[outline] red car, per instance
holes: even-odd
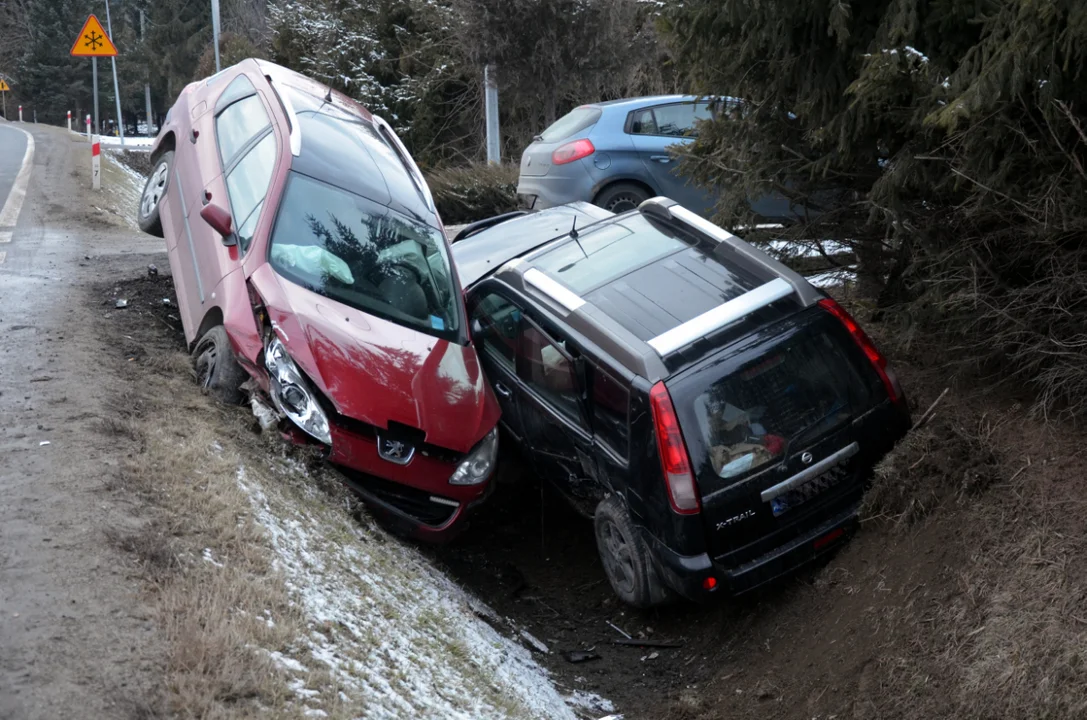
[[[201,384],[222,401],[240,402],[243,383],[251,376],[276,407],[282,427],[326,447],[330,461],[349,469],[348,478],[370,503],[423,539],[445,539],[460,525],[469,507],[485,497],[497,455],[498,404],[485,380],[469,336],[462,290],[451,262],[445,231],[420,171],[388,124],[349,98],[296,73],[267,62],[248,60],[186,87],[170,111],[152,150],[152,168],[138,210],[140,228],[165,238],[183,327]]]

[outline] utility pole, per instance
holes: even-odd
[[[117,123],[121,145],[124,146],[124,124],[122,115],[116,64],[116,56],[111,58],[116,107],[117,111]],[[110,17],[109,0],[106,0],[107,28],[107,32],[111,38],[113,37]]]
[[[487,164],[501,164],[501,149],[499,131],[498,98],[497,80],[494,65],[486,64],[484,70],[486,137]]]
[[[145,81],[145,108],[147,131],[149,137],[156,136],[152,129],[152,112],[151,95],[149,82]],[[140,15],[141,42],[146,42],[145,27],[145,12],[141,8]]]
[[[221,68],[220,61],[220,45],[219,41],[220,35],[220,19],[219,0],[211,0],[212,12],[213,37],[215,64],[216,73],[220,72]]]

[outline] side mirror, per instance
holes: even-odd
[[[218,205],[212,204],[208,204],[201,209],[200,214],[204,221],[222,237],[223,244],[229,247],[237,244],[237,239],[234,234],[232,227],[232,218],[229,212]]]

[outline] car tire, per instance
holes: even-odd
[[[672,599],[672,594],[659,580],[640,532],[636,528],[622,499],[614,494],[601,501],[595,510],[594,523],[598,551],[608,579],[615,593],[623,602],[638,608],[648,608],[663,604]]]
[[[145,183],[138,207],[138,226],[144,232],[159,237],[164,236],[160,215],[160,209],[169,185],[170,171],[172,167],[174,156],[174,151],[167,151],[158,158]]]
[[[617,183],[606,188],[596,197],[594,204],[616,214],[636,209],[641,203],[651,197],[644,187],[630,183]]]
[[[247,377],[246,371],[237,363],[225,328],[221,325],[217,325],[206,332],[195,344],[192,354],[192,360],[198,384],[212,397],[225,404],[236,405],[240,403],[243,395],[241,387]]]

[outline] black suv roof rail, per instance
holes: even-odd
[[[755,267],[767,281],[743,294],[645,341],[639,341],[579,295],[540,269],[531,266],[531,260],[516,257],[502,267],[521,276],[521,282],[545,296],[563,310],[568,319],[578,325],[585,321],[609,326],[606,332],[613,335],[635,356],[642,356],[643,362],[649,359],[635,349],[638,342],[654,358],[654,367],[668,356],[697,341],[784,298],[795,296],[802,307],[808,307],[818,302],[824,296],[801,276],[763,252],[667,198],[657,197],[643,202],[637,211],[668,223],[682,225],[687,230],[717,243],[723,253],[735,253],[734,262],[750,268]]]

